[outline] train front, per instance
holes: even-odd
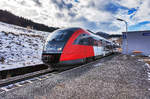
[[[61,56],[61,54],[63,51],[63,49],[65,45],[71,36],[74,32],[75,29],[70,28],[68,29],[61,29],[57,30],[49,35],[46,42],[44,47],[43,50],[42,56],[42,60],[45,64],[53,66],[54,65],[58,64]]]

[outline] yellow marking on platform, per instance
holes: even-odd
[[[24,86],[19,84],[19,83],[14,84],[19,87]]]
[[[27,81],[27,82],[32,83],[34,83],[32,81],[28,80]]]
[[[49,78],[49,76],[45,76],[45,78]]]
[[[43,80],[41,78],[37,78],[39,80]]]

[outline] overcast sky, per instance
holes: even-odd
[[[116,33],[119,34],[124,31],[125,31],[125,23],[120,21],[116,20],[116,18],[120,18],[126,20],[128,23],[128,30],[150,30],[150,0],[0,0],[0,9],[5,9],[11,12],[16,15],[25,17],[26,18],[33,20],[35,22],[42,23],[49,26],[64,27],[82,27],[86,29],[89,29],[95,32],[97,31],[101,31],[106,32],[112,34]]]

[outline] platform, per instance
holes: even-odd
[[[114,55],[100,60],[93,64],[82,67],[80,67],[58,74],[54,75],[47,79],[29,84],[23,86],[4,93],[0,94],[0,99],[149,99],[150,97],[150,92],[149,90],[150,86],[149,81],[147,77],[148,71],[148,69],[144,62],[140,61],[138,61],[138,58],[124,55]]]

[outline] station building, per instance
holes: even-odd
[[[150,56],[150,31],[132,31],[130,32],[123,32],[122,43],[122,53],[125,54],[133,54],[135,52],[140,52],[140,54],[148,56],[149,54]]]

